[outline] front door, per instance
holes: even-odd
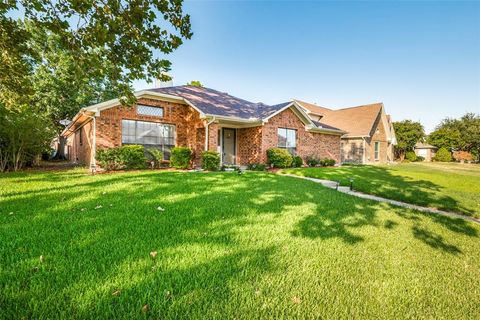
[[[222,154],[223,164],[229,165],[233,165],[235,164],[236,154],[236,131],[235,129],[227,128],[223,128],[222,133]]]

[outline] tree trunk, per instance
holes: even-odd
[[[67,160],[65,153],[65,147],[67,140],[66,138],[60,135],[58,138],[57,152],[54,158],[56,160]]]

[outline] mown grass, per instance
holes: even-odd
[[[317,178],[337,181],[346,186],[350,184],[350,178],[354,179],[353,185],[355,190],[409,203],[442,209],[480,218],[480,166],[473,164],[439,163],[411,163],[386,166],[347,166],[327,168],[312,168],[286,169],[282,172]]]
[[[470,222],[406,210],[348,196],[308,181],[264,173],[216,173],[136,172],[90,176],[79,170],[62,172],[3,174],[0,178],[0,318],[71,318],[76,319],[193,318],[197,319],[228,318],[441,318],[472,319],[480,317],[480,226]],[[148,254],[157,251],[155,259]]]

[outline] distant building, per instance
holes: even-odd
[[[435,155],[438,148],[429,144],[418,142],[415,146],[414,150],[417,156],[422,156],[425,160],[423,161],[432,161]]]

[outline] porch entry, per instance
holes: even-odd
[[[221,128],[221,141],[222,159],[222,163],[228,165],[236,165],[236,148],[237,150],[236,141],[236,129],[230,128]]]

